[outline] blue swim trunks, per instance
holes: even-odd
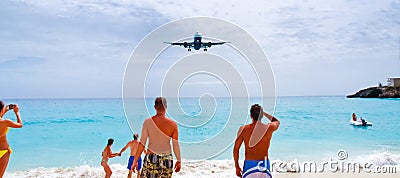
[[[127,169],[130,170],[131,170],[132,165],[135,157],[134,156],[130,156],[128,163]],[[141,157],[139,157],[138,162],[138,169],[140,172],[142,165],[142,161]]]
[[[244,162],[243,173],[242,178],[253,178],[251,177],[257,178],[263,177],[261,178],[272,178],[272,176],[270,172],[270,162],[267,158],[267,160],[258,160],[260,161],[254,160],[245,160]]]

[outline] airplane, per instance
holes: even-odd
[[[198,50],[202,48],[204,48],[204,51],[207,51],[207,47],[209,48],[213,45],[221,45],[225,43],[231,43],[229,42],[202,42],[202,37],[197,31],[196,34],[194,36],[194,41],[192,42],[164,42],[164,43],[172,45],[177,45],[182,46],[189,49],[187,50],[190,51],[193,46],[193,49]]]

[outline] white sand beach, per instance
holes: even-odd
[[[56,178],[73,178],[77,177],[82,178],[100,178],[104,177],[104,172],[102,167],[98,166],[76,166],[78,167],[62,168],[37,168],[24,171],[8,172],[5,174],[5,178]],[[221,178],[236,177],[233,161],[229,160],[208,160],[206,161],[188,162],[184,162],[181,172],[173,174],[173,177],[182,178],[194,177],[199,178]],[[400,176],[400,170],[395,173],[378,174],[358,173],[332,173],[328,172],[324,173],[273,173],[273,177],[280,178],[318,178],[322,177],[331,178],[336,177],[345,178],[349,177],[356,178],[366,177],[371,178],[396,178]],[[112,177],[120,178],[126,177],[127,173],[126,165],[116,164],[112,164],[111,167],[113,173]]]

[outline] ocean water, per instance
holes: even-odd
[[[277,97],[274,114],[281,122],[279,130],[274,133],[269,154],[271,160],[288,160],[321,161],[336,157],[336,153],[340,150],[345,150],[351,160],[369,159],[377,164],[400,164],[400,99],[348,99],[343,96],[329,97],[316,97]],[[89,166],[98,169],[100,165],[101,153],[109,137],[116,139],[111,149],[117,153],[132,137],[132,131],[130,125],[134,128],[141,125],[139,121],[154,113],[152,109],[152,99],[148,99],[147,109],[139,108],[131,108],[142,118],[127,120],[125,116],[122,99],[5,99],[6,103],[18,103],[24,124],[23,129],[10,129],[7,136],[13,151],[7,172],[24,171],[40,167],[49,168],[82,167]],[[232,142],[239,126],[249,122],[248,113],[249,108],[246,102],[241,108],[234,111],[230,110],[232,103],[231,98],[218,98],[199,102],[198,98],[186,98],[180,101],[180,108],[176,109],[169,105],[170,115],[181,124],[179,128],[181,141],[189,145],[196,141],[206,141],[211,138],[220,137],[221,130],[229,128],[229,134],[222,137],[228,143]],[[371,122],[373,126],[365,128],[350,126],[349,121],[353,112]],[[209,159],[218,160],[232,160],[232,147],[228,145],[225,151],[218,150],[219,154]],[[184,159],[194,158],[198,155],[204,154],[184,146],[182,150]],[[110,159],[110,163],[116,165],[125,165],[130,153],[126,152],[120,157]],[[205,144],[200,147],[204,153],[210,152],[218,148],[218,143]],[[234,123],[229,123],[227,118],[234,118],[242,122]],[[15,120],[15,115],[11,112],[4,117]],[[227,123],[235,125],[227,128]],[[186,126],[195,125],[197,129]],[[258,101],[251,99],[250,104]]]

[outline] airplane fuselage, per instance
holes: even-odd
[[[193,46],[195,50],[199,50],[202,46],[202,41],[201,43],[202,37],[200,36],[195,36],[194,39],[194,45]]]

